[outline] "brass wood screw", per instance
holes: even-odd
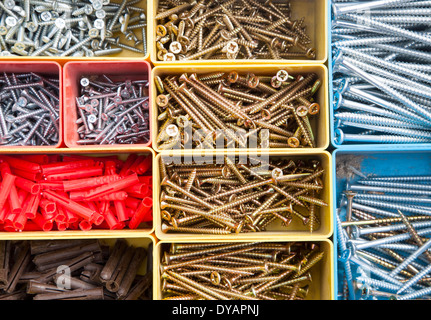
[[[314,148],[318,142],[318,136],[314,132],[316,125],[314,119],[319,117],[320,107],[317,101],[320,80],[315,73],[292,75],[285,68],[267,76],[257,76],[251,72],[221,72],[166,75],[155,78],[157,91],[156,103],[158,110],[158,134],[155,142],[159,148],[165,150],[173,145],[172,136],[167,133],[171,124],[177,125],[179,133],[176,137],[181,149],[212,149],[232,147],[249,148]],[[280,77],[280,85],[275,85],[272,78]]]
[[[245,161],[233,156],[223,156],[223,163],[207,163],[201,166],[194,161],[190,164],[170,163],[165,160],[161,162],[166,164],[160,167],[162,175],[160,202],[162,225],[162,231],[167,233],[176,232],[187,233],[224,234],[265,231],[271,225],[275,227],[280,220],[283,226],[288,227],[292,220],[300,219],[310,232],[314,232],[320,228],[320,210],[328,205],[321,197],[324,187],[320,177],[324,174],[324,170],[319,163],[312,159],[269,158],[267,167],[262,167],[262,162],[254,162],[249,158]]]
[[[182,3],[171,1],[160,1],[155,18],[157,25],[155,30],[157,54],[158,59],[166,61],[171,60],[228,59],[316,59],[316,50],[312,45],[304,24],[305,18],[293,20],[291,9],[281,3],[275,3],[269,2],[264,5],[258,1],[228,0],[213,2],[191,0]],[[235,48],[230,48],[230,41],[235,42]]]
[[[161,258],[161,289],[162,299],[197,299],[221,300],[235,299],[246,300],[277,299],[288,300],[305,299],[314,285],[311,277],[310,270],[319,268],[318,263],[324,258],[325,254],[317,243],[298,242],[280,243],[273,243],[245,242],[243,243],[178,243],[166,244],[162,247]],[[184,253],[172,254],[167,252],[180,249]],[[249,255],[264,256],[269,257],[256,259]]]

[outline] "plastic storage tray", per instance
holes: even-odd
[[[116,238],[127,237],[136,237],[147,236],[154,231],[154,221],[151,226],[151,227],[132,229],[125,228],[121,230],[114,230],[93,228],[93,229],[87,231],[77,230],[69,230],[61,231],[57,230],[47,231],[30,231],[14,232],[0,231],[0,239],[61,239],[86,238],[97,238],[112,237]],[[55,154],[77,154],[87,156],[92,156],[96,157],[101,156],[109,156],[116,155],[120,160],[125,160],[130,153],[135,153],[139,155],[151,155],[153,160],[152,163],[152,170],[154,173],[155,165],[155,152],[150,148],[141,148],[140,152],[134,151],[110,151],[98,148],[92,150],[72,149],[63,148],[54,150],[48,153]],[[154,188],[153,186],[152,197],[154,200]]]
[[[388,176],[402,175],[406,176],[410,175],[414,176],[427,175],[431,175],[431,148],[425,149],[415,149],[411,148],[406,150],[390,150],[384,149],[374,150],[340,149],[333,152],[333,181],[334,207],[333,205],[334,222],[343,192],[345,188],[348,176],[346,165],[350,165],[359,170],[365,175],[372,174]],[[342,283],[338,283],[338,275],[342,276],[336,267],[335,282],[336,292],[342,292]],[[334,247],[335,266],[337,266],[337,233],[335,228],[333,237]],[[353,182],[360,177],[354,176],[351,181]]]
[[[142,236],[129,238],[124,236],[109,238],[107,237],[98,239],[102,245],[106,245],[112,248],[117,240],[121,238],[126,240],[127,244],[136,247],[144,247],[147,251],[147,255],[138,270],[137,275],[144,275],[150,272],[154,275],[153,265],[154,267],[154,257],[153,259],[154,251],[154,247],[156,243],[156,239],[151,235],[144,235]],[[36,240],[41,240],[39,239],[35,239],[26,235],[20,238],[20,240],[29,240],[27,241]],[[72,239],[58,238],[52,239],[46,239],[47,244],[51,240],[65,240],[63,241],[74,240]],[[76,237],[73,239],[88,239],[88,237]],[[5,238],[1,236],[0,241],[5,241],[10,239]],[[154,288],[149,291],[150,293],[153,299]]]
[[[124,238],[128,244],[137,247],[144,247],[147,251],[147,255],[138,271],[137,275],[144,275],[149,272],[152,272],[154,280],[154,249],[156,245],[157,241],[153,235],[145,235],[137,237],[125,237],[121,236],[117,237],[106,237],[99,239],[102,243],[110,246],[111,248],[115,244],[116,240],[120,238]],[[151,293],[151,297],[154,301],[154,283],[153,283]]]
[[[193,65],[158,66],[152,69],[152,73],[150,89],[150,95],[152,114],[152,147],[157,152],[161,152],[156,141],[159,128],[159,124],[157,119],[158,115],[158,108],[156,102],[156,98],[158,94],[154,80],[156,76],[180,75],[183,73],[195,73],[199,74],[215,72],[229,72],[233,71],[242,72],[251,72],[258,76],[261,75],[274,75],[279,69],[287,70],[291,75],[299,74],[316,73],[321,82],[321,86],[316,95],[316,101],[320,106],[320,113],[312,118],[310,121],[314,134],[316,142],[316,149],[326,149],[329,145],[329,135],[328,122],[329,124],[327,73],[328,70],[325,65],[317,64],[278,64],[280,65],[270,64],[266,65],[262,64],[255,64],[251,65],[210,65],[206,66],[202,65],[191,66]],[[174,152],[179,152],[180,150],[175,149]],[[288,150],[295,150],[292,147]]]
[[[311,269],[311,275],[312,281],[306,300],[333,300],[334,293],[333,278],[333,243],[329,240],[317,240],[297,238],[285,240],[285,239],[281,237],[276,240],[272,240],[250,239],[249,241],[239,240],[234,241],[238,243],[243,242],[251,242],[255,241],[264,242],[288,242],[292,241],[299,242],[312,242],[317,243],[325,254],[323,258],[316,266]],[[153,284],[154,300],[162,300],[161,283],[162,285],[160,271],[161,259],[165,251],[169,250],[169,246],[173,243],[221,243],[232,242],[232,240],[217,240],[185,241],[182,240],[178,241],[161,241],[156,244],[154,248],[154,273]]]
[[[1,59],[4,60],[9,61],[18,59],[24,61],[55,61],[61,64],[63,64],[69,61],[98,61],[109,60],[116,61],[120,60],[139,59],[150,61],[150,55],[149,44],[151,43],[149,38],[150,32],[147,26],[146,35],[147,50],[146,54],[134,52],[130,50],[123,49],[120,53],[97,57],[82,57],[68,56],[64,57],[56,56],[24,56],[17,55],[1,56]],[[132,5],[141,8],[145,10],[146,19],[146,25],[149,26],[150,13],[148,12],[147,8],[152,6],[148,5],[149,0],[142,0]],[[134,41],[127,40],[124,34],[120,32],[113,35],[119,37],[119,42],[130,46],[134,46]],[[141,32],[136,32],[137,39],[142,41],[142,36]],[[121,4],[121,0],[114,0],[109,3]]]
[[[149,52],[151,61],[155,65],[181,64],[216,65],[221,63],[226,64],[250,64],[261,63],[265,64],[272,63],[279,63],[283,64],[288,63],[325,63],[327,60],[327,49],[328,41],[327,34],[322,31],[327,30],[327,19],[328,5],[327,0],[294,0],[290,1],[292,12],[292,16],[293,20],[305,18],[304,23],[307,26],[306,31],[310,37],[311,43],[316,49],[316,59],[312,60],[292,59],[273,60],[263,59],[244,59],[232,60],[228,59],[220,60],[213,60],[209,59],[205,60],[175,61],[161,61],[157,59],[156,44],[156,28],[157,22],[155,18],[157,11],[159,1],[155,0],[149,6],[149,14],[150,14],[148,34],[149,34]]]
[[[356,143],[348,142],[350,143],[341,144],[337,143],[335,137],[334,109],[333,107],[334,99],[333,72],[333,62],[334,64],[332,53],[332,34],[331,30],[332,26],[332,0],[328,0],[328,13],[327,11],[328,19],[328,25],[327,23],[328,31],[328,74],[329,72],[328,79],[329,97],[330,137],[331,145],[338,149],[342,149],[373,150],[380,150],[385,149],[389,150],[404,149],[408,149],[412,148],[419,149],[426,148],[431,144],[423,143],[395,144],[369,143]]]
[[[324,174],[321,178],[323,182],[324,188],[319,196],[323,200],[329,205],[326,207],[321,207],[319,217],[321,223],[319,228],[310,234],[308,227],[303,225],[298,219],[293,218],[291,223],[287,228],[280,225],[280,220],[268,226],[267,231],[254,233],[244,233],[224,235],[212,235],[181,233],[164,233],[161,229],[161,224],[160,191],[161,193],[159,165],[161,156],[170,156],[170,154],[165,152],[158,154],[154,160],[153,181],[153,194],[154,198],[153,205],[153,221],[156,235],[158,239],[173,241],[177,239],[182,239],[200,240],[209,238],[214,239],[260,239],[270,239],[275,241],[282,237],[286,239],[295,238],[308,239],[312,238],[316,239],[329,238],[332,234],[333,230],[332,211],[332,171],[332,159],[331,154],[326,151],[303,152],[299,151],[295,152],[289,151],[280,152],[271,150],[268,154],[248,152],[233,153],[227,152],[222,154],[230,155],[237,154],[237,155],[258,157],[260,155],[267,155],[271,158],[302,159],[315,159],[321,162],[322,166],[325,170]],[[205,156],[206,162],[212,162],[216,153],[198,153],[192,152],[187,154],[189,159],[195,157]]]
[[[63,144],[63,138],[62,134],[63,130],[62,120],[63,116],[63,94],[61,89],[63,84],[62,68],[59,63],[52,61],[19,61],[15,60],[13,61],[7,60],[9,61],[0,61],[0,73],[27,73],[31,72],[55,76],[55,77],[59,79],[59,102],[60,100],[59,109],[59,140],[57,144],[52,146],[10,146],[4,145],[0,146],[0,153],[19,152],[44,152],[61,147]]]
[[[76,143],[78,139],[76,120],[77,120],[76,98],[79,94],[79,81],[81,76],[96,75],[100,75],[104,74],[119,77],[130,77],[149,81],[148,92],[151,92],[150,78],[151,72],[151,68],[148,62],[141,60],[128,60],[126,61],[75,61],[67,62],[63,69],[63,74],[64,84],[63,88],[64,102],[64,121],[63,125],[64,129],[64,141],[67,147],[72,148],[81,148],[86,149],[95,147],[95,145],[79,145]],[[126,149],[148,147],[151,145],[151,132],[150,130],[149,142],[142,144],[114,144],[96,145],[101,149],[108,150]],[[151,107],[149,107],[149,121],[151,121]],[[148,105],[151,106],[151,97],[149,95]],[[151,131],[151,123],[150,122],[149,127]]]

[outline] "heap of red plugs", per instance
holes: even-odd
[[[92,229],[137,229],[142,222],[152,222],[152,177],[151,173],[152,161],[151,155],[140,155],[131,153],[124,162],[115,156],[107,156],[95,157],[79,155],[38,155],[0,156],[1,183],[0,188],[0,230],[9,231],[20,231],[81,230],[86,231]]]

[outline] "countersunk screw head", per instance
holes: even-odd
[[[308,112],[308,108],[307,107],[302,105],[302,106],[297,107],[296,109],[296,113],[298,116],[303,117],[307,116]]]
[[[281,178],[279,177],[283,176],[283,170],[279,168],[274,168],[271,173],[272,178],[274,179]]]
[[[88,78],[81,78],[80,82],[81,86],[85,87],[89,86],[90,82]]]
[[[104,28],[105,24],[104,20],[100,19],[96,19],[93,24],[93,25],[96,29],[101,30]]]
[[[166,127],[166,132],[168,136],[172,137],[176,137],[178,135],[179,131],[178,127],[176,125],[172,124]]]
[[[173,41],[170,45],[169,48],[171,52],[175,54],[179,54],[181,52],[182,48],[182,47],[181,43],[177,41]]]
[[[55,21],[55,25],[59,30],[63,30],[61,29],[65,28],[66,24],[65,20],[61,18],[57,18]]]
[[[166,107],[168,104],[169,100],[167,96],[168,95],[161,94],[156,97],[156,104],[160,107]]]
[[[96,123],[97,121],[97,116],[93,114],[90,114],[87,119],[88,122],[91,123]]]
[[[9,16],[5,19],[5,21],[6,25],[10,27],[13,27],[17,25],[17,19],[15,17]]]
[[[317,103],[312,103],[308,108],[308,110],[309,114],[314,115],[318,114],[320,110],[320,105]]]
[[[6,8],[11,10],[12,9],[15,7],[15,1],[13,0],[5,0],[4,3],[4,5]]]
[[[97,10],[95,13],[96,17],[99,19],[104,19],[106,16],[106,11],[104,10]]]
[[[26,23],[25,27],[31,32],[36,32],[38,28],[38,27],[34,22],[30,21]]]
[[[156,35],[162,37],[166,36],[167,32],[167,30],[165,26],[163,25],[157,25],[156,28]]]
[[[51,20],[52,18],[52,16],[51,12],[47,11],[43,11],[40,15],[40,19],[45,22],[47,22]]]
[[[234,54],[238,53],[239,49],[239,46],[237,42],[233,41],[229,41],[226,46],[226,52],[230,54]]]
[[[91,38],[95,38],[98,37],[99,34],[99,30],[95,28],[91,28],[88,32],[88,36]]]
[[[289,78],[289,73],[285,70],[280,70],[276,73],[276,77],[278,81],[284,82],[288,80]]]
[[[26,106],[28,101],[27,100],[25,97],[19,97],[17,101],[17,106],[21,107],[25,107]]]
[[[280,88],[282,84],[282,80],[281,82],[277,77],[278,76],[273,76],[275,77],[272,77],[270,82],[272,87],[275,88]]]
[[[90,4],[86,4],[83,9],[84,9],[84,13],[87,15],[89,15],[93,12],[93,8]]]
[[[98,0],[96,0],[92,2],[93,9],[96,10],[94,11],[101,10],[103,8],[103,4],[102,1]]]
[[[175,53],[169,53],[169,52],[165,54],[164,57],[164,61],[175,61],[176,59],[175,55],[173,54]]]

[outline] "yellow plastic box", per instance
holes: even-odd
[[[131,229],[125,228],[121,230],[116,230],[92,228],[93,229],[87,231],[79,230],[69,230],[61,231],[57,230],[45,231],[30,231],[14,232],[0,231],[0,240],[21,239],[65,239],[88,238],[103,238],[148,237],[154,230],[154,222],[152,222],[151,226],[140,226],[136,229]],[[135,149],[116,151],[111,151],[96,147],[96,148],[83,151],[82,149],[64,148],[43,152],[43,154],[72,154],[97,157],[116,155],[120,160],[125,160],[130,153],[135,153],[139,155],[151,155],[152,159],[152,169],[153,173],[155,169],[155,152],[150,148],[141,148],[139,151]],[[154,187],[153,185],[152,197],[154,200]],[[33,154],[38,154],[37,152],[33,152]],[[18,152],[14,154],[22,154]],[[152,184],[154,184],[154,180],[153,178]],[[153,209],[153,216],[154,214],[154,207]]]
[[[325,207],[316,207],[318,211],[317,215],[320,220],[320,227],[310,233],[308,226],[303,224],[299,219],[293,218],[291,224],[287,227],[281,225],[281,221],[277,220],[267,227],[266,231],[259,232],[235,233],[224,235],[180,233],[166,233],[161,230],[162,223],[160,203],[161,183],[159,165],[161,157],[166,156],[174,156],[166,151],[156,155],[153,166],[153,221],[156,235],[158,239],[167,241],[182,240],[201,240],[209,238],[214,239],[229,239],[230,241],[240,239],[263,239],[276,241],[281,238],[289,239],[294,238],[308,239],[312,238],[317,239],[325,239],[331,237],[333,232],[333,222],[332,209],[333,205],[332,184],[332,157],[330,153],[324,150],[311,152],[297,151],[280,151],[270,150],[269,155],[270,159],[278,158],[311,160],[312,159],[318,160],[326,171],[321,177],[324,187],[318,197],[329,205]],[[228,152],[220,153],[201,153],[191,152],[182,154],[189,156],[187,159],[196,159],[204,155],[207,163],[217,159],[215,155],[232,155],[253,156],[255,157],[265,155],[264,153],[256,153],[250,151],[235,153]]]
[[[152,147],[157,152],[162,152],[156,140],[159,130],[159,124],[158,117],[159,113],[156,98],[158,94],[157,87],[155,84],[155,77],[160,77],[178,75],[185,73],[190,74],[194,73],[201,74],[216,72],[229,72],[234,71],[246,73],[250,72],[258,76],[269,75],[274,75],[279,70],[287,70],[289,74],[293,75],[300,74],[316,73],[321,82],[321,86],[316,95],[316,101],[320,106],[320,113],[309,120],[315,137],[316,149],[326,149],[329,145],[330,140],[329,135],[328,76],[328,70],[325,65],[317,64],[297,64],[293,65],[285,64],[274,65],[276,64],[263,65],[259,64],[247,65],[241,65],[210,65],[206,66],[202,65],[184,65],[158,66],[152,69],[152,74],[150,87],[151,113],[151,118]],[[295,148],[288,148],[292,152]],[[175,148],[174,152],[180,151]],[[303,150],[307,148],[297,148]]]
[[[320,246],[320,250],[325,253],[321,261],[320,261],[312,268],[310,270],[312,281],[310,284],[306,300],[334,300],[334,271],[333,273],[334,268],[333,253],[334,255],[333,243],[329,240],[319,240],[309,239],[305,240],[301,238],[293,238],[286,241],[282,236],[276,240],[271,240],[267,239],[263,240],[255,238],[248,241],[242,240],[234,240],[238,243],[245,242],[289,242],[293,241],[298,242],[310,242],[318,244]],[[169,250],[170,245],[173,243],[223,243],[232,242],[232,240],[207,240],[195,241],[176,240],[168,241],[161,241],[156,244],[154,248],[154,271],[153,290],[154,300],[162,300],[162,292],[161,287],[162,283],[160,266],[164,252]]]
[[[261,63],[265,64],[276,63],[325,63],[327,60],[327,51],[328,37],[327,32],[328,18],[328,1],[324,0],[290,0],[293,21],[305,18],[304,23],[306,26],[306,31],[311,40],[311,44],[316,50],[316,59],[312,60],[296,59],[283,59],[279,60],[257,59],[241,59],[233,60],[229,59],[219,60],[213,60],[209,59],[205,60],[169,61],[162,61],[157,58],[156,39],[156,29],[157,21],[154,19],[158,12],[158,8],[159,0],[154,0],[149,6],[148,11],[150,15],[148,32],[149,36],[149,43],[150,59],[154,65],[190,64],[205,65],[217,65],[221,63],[226,64],[250,64]],[[282,2],[282,0],[277,0],[273,2]],[[265,1],[257,0],[262,3]]]
[[[121,235],[114,237],[104,237],[99,239],[103,245],[104,244],[108,245],[111,247],[115,244],[116,240],[120,238],[124,238],[128,244],[137,247],[142,247],[147,249],[147,255],[138,271],[137,275],[145,275],[150,270],[153,274],[153,280],[154,278],[154,249],[158,240],[151,234],[147,234],[149,235],[144,235],[136,237],[134,234],[133,236],[125,235],[126,236]],[[154,300],[154,282],[152,287],[150,300]],[[149,248],[151,245],[153,249],[149,250]]]

